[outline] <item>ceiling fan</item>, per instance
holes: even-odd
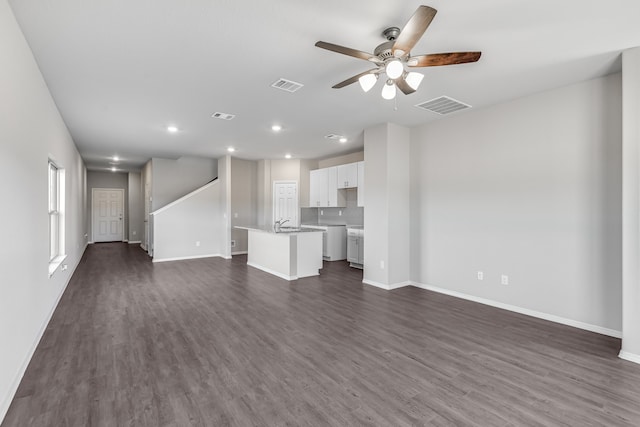
[[[367,60],[375,64],[376,68],[370,69],[345,80],[332,87],[337,89],[347,86],[358,81],[366,93],[374,86],[380,75],[385,74],[387,78],[382,91],[382,98],[391,99],[395,98],[397,86],[406,96],[417,90],[424,76],[419,73],[405,70],[405,66],[411,68],[450,65],[474,62],[479,60],[482,52],[465,52],[443,53],[411,56],[410,51],[420,39],[437,13],[436,9],[421,4],[401,31],[398,27],[387,28],[382,34],[389,40],[376,47],[373,54],[322,41],[318,41],[314,46],[357,58]]]

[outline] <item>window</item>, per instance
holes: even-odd
[[[49,274],[51,275],[64,259],[64,226],[63,217],[64,195],[64,175],[63,170],[49,160],[48,167],[48,204],[49,226]]]

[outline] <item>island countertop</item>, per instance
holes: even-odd
[[[322,232],[322,230],[311,228],[303,227],[281,227],[279,231],[275,231],[272,226],[266,226],[250,225],[246,226],[238,225],[233,227],[237,229],[242,229],[252,231],[256,231],[274,234],[284,235],[288,235],[300,233],[317,232]]]

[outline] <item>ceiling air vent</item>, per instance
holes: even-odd
[[[470,108],[471,106],[446,96],[443,96],[415,105],[416,107],[437,113],[443,115],[448,114],[465,109]]]
[[[304,85],[293,81],[280,78],[280,79],[273,83],[271,86],[278,89],[292,93],[295,92],[304,86]]]
[[[333,134],[329,134],[324,137],[327,139],[335,140],[339,140],[344,137],[341,135]]]
[[[216,112],[210,117],[225,120],[231,120],[235,118],[235,115],[230,114],[226,113]]]

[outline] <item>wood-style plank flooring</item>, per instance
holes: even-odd
[[[319,277],[288,282],[247,266],[242,255],[230,261],[215,258],[154,264],[139,247],[115,243],[90,245],[72,279],[35,354],[2,426],[361,426],[561,426],[640,426],[640,366],[617,358],[620,340],[413,288],[386,291],[361,284],[362,273],[343,262],[326,263]]]

